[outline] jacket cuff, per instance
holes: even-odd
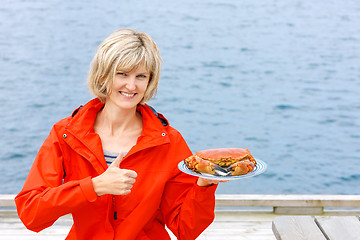
[[[93,202],[97,200],[98,197],[93,187],[92,181],[90,176],[84,179],[80,180],[80,187],[85,197],[89,202]]]
[[[204,199],[208,200],[210,198],[215,196],[215,192],[217,188],[218,184],[215,184],[210,186],[204,187],[205,186],[200,186],[195,183],[195,185],[193,189],[194,191],[194,193],[197,199]]]

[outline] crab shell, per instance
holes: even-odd
[[[252,171],[256,165],[256,161],[251,155],[249,149],[235,148],[220,148],[218,149],[212,149],[204,150],[200,151],[186,159],[184,161],[188,168],[192,170],[192,171],[211,174],[215,174],[215,164],[230,171],[232,176],[243,175],[248,173]]]

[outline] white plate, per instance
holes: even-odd
[[[185,161],[181,161],[178,165],[179,170],[180,170],[185,173],[191,175],[208,179],[215,180],[235,180],[239,179],[252,177],[260,174],[266,171],[267,165],[266,163],[258,159],[255,159],[257,163],[253,171],[249,173],[244,175],[234,176],[217,176],[209,174],[203,173],[198,173],[193,171],[188,168],[184,162]]]

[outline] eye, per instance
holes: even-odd
[[[142,74],[136,76],[139,78],[147,78],[147,76]]]
[[[122,72],[117,72],[116,74],[120,76],[126,76],[126,73]]]

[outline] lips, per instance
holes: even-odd
[[[120,91],[119,93],[124,96],[130,98],[136,95],[136,93],[128,93]]]

